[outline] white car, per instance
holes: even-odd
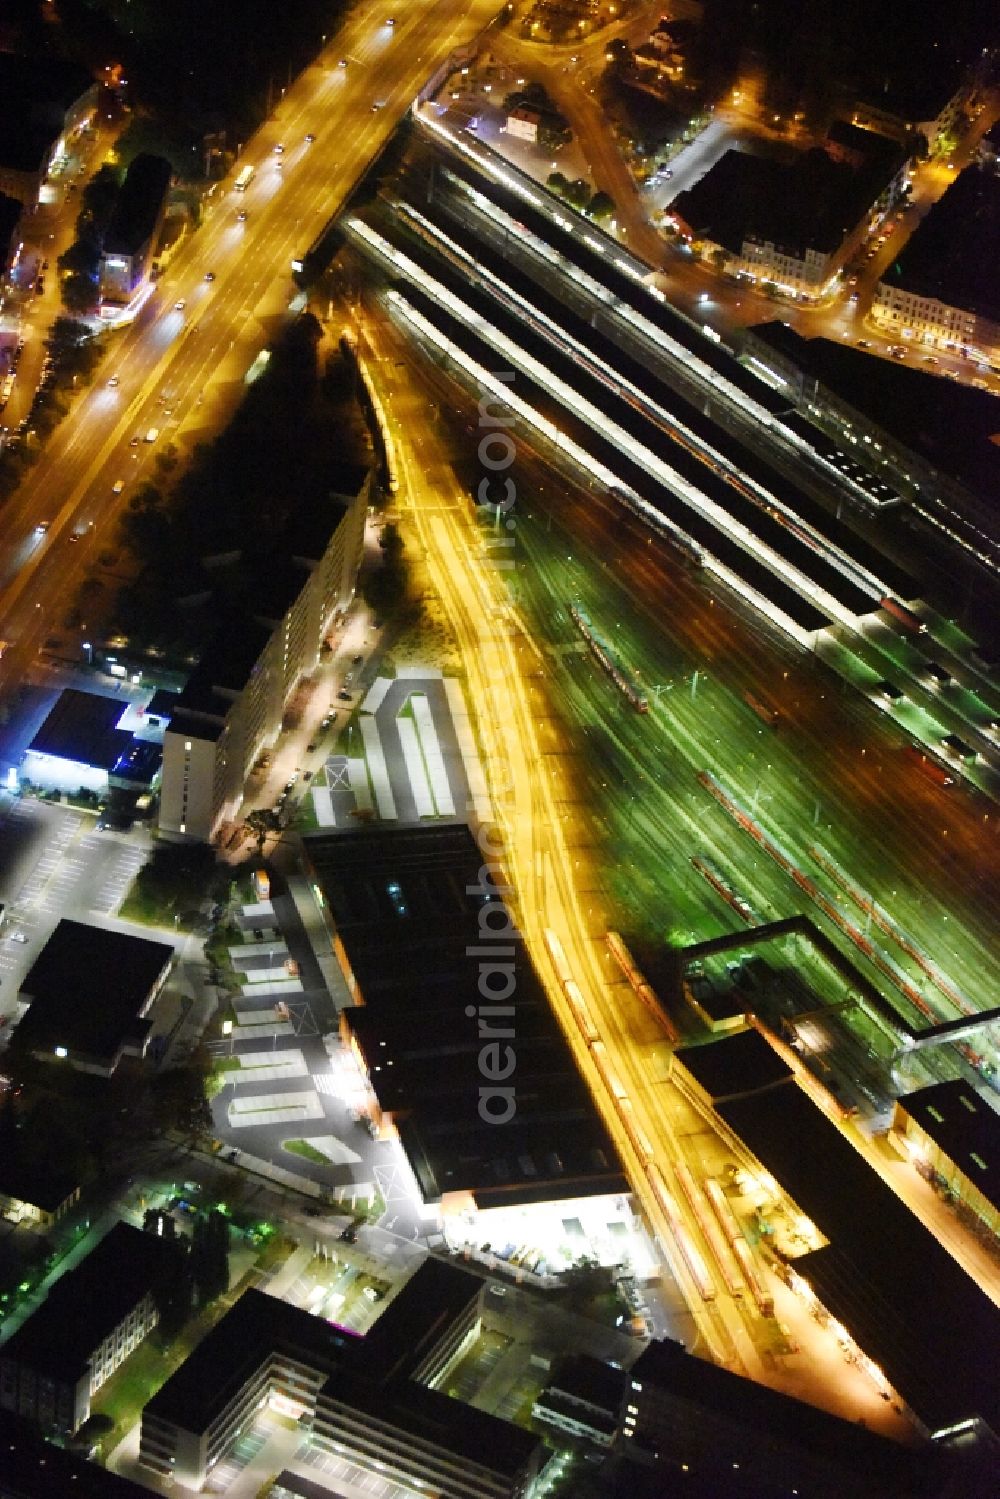
[[[11,934],[11,940],[20,944],[27,944],[29,940],[26,934],[20,931],[16,931]]]
[[[119,386],[120,382],[120,377],[116,374],[109,378],[107,384],[109,388],[115,388]]]

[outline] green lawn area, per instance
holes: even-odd
[[[302,1139],[290,1139],[282,1142],[282,1149],[299,1156],[316,1164],[325,1165],[331,1165],[329,1158],[306,1141]]]
[[[295,829],[301,832],[315,831],[319,829],[320,825],[316,816],[312,795],[308,791],[298,805],[293,822]]]

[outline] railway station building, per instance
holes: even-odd
[[[962,1217],[995,1240],[1000,1237],[1000,1116],[968,1084],[957,1078],[921,1089],[897,1099],[889,1140],[922,1176],[951,1197]]]
[[[681,1067],[696,1061],[715,1114],[753,1164],[755,1176],[792,1204],[811,1226],[801,1245],[784,1245],[777,1272],[829,1324],[846,1357],[857,1361],[890,1399],[894,1391],[923,1435],[946,1446],[965,1442],[986,1447],[1000,1439],[1000,1389],[995,1378],[996,1347],[1000,1346],[1000,1310],[790,1075],[783,1081],[764,1068],[755,1087],[744,1057],[731,1068],[723,1055],[728,1048],[746,1048],[750,1032],[679,1053]],[[707,1069],[712,1052],[720,1053],[710,1088]]]

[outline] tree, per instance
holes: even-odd
[[[590,201],[591,191],[588,183],[581,177],[569,183],[565,191],[565,198],[572,206],[580,211],[585,211]]]
[[[163,1279],[153,1290],[153,1297],[159,1314],[158,1339],[162,1345],[168,1345],[180,1332],[191,1314],[194,1290],[189,1252],[183,1238],[171,1242],[167,1253],[169,1260]]]
[[[546,185],[549,190],[555,194],[560,196],[564,195],[569,185],[569,181],[565,175],[559,171],[555,171],[550,174],[546,181]]]
[[[98,272],[100,261],[100,252],[95,243],[89,238],[78,238],[57,258],[58,269],[65,274],[78,273],[85,275],[89,278],[95,278]]]
[[[598,221],[608,219],[614,214],[615,208],[614,200],[605,191],[597,191],[590,201],[587,211],[590,217]]]
[[[104,163],[85,186],[81,194],[81,219],[86,214],[94,224],[104,227],[110,219],[118,197],[120,181],[120,173],[114,166]]]
[[[280,832],[282,826],[280,816],[274,809],[269,808],[253,809],[244,820],[244,824],[257,838],[258,853],[262,854],[267,839],[272,833]]]
[[[206,1305],[228,1289],[229,1281],[228,1251],[229,1245],[229,1226],[227,1218],[215,1208],[201,1215],[195,1220],[190,1256],[191,1274],[200,1307]]]
[[[65,275],[61,285],[61,296],[62,302],[67,311],[82,314],[92,312],[96,306],[98,295],[98,286],[96,280],[81,272]]]

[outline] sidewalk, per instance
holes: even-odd
[[[286,871],[288,888],[321,974],[325,986],[332,999],[338,1014],[344,1008],[353,1004],[342,973],[333,952],[331,938],[307,880],[304,876]],[[295,865],[299,862],[296,856]]]

